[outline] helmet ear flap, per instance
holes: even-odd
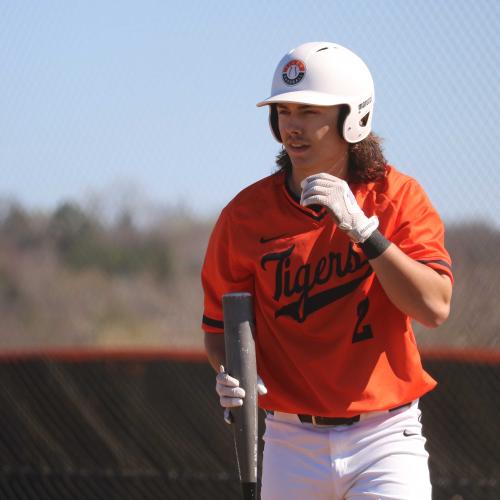
[[[278,142],[282,142],[279,130],[278,119],[278,115],[277,108],[276,104],[271,104],[269,107],[269,121],[271,129],[272,132],[275,138]]]
[[[344,127],[346,119],[350,112],[350,106],[348,105],[342,105],[339,112],[338,123],[338,132],[341,138],[342,137],[345,141],[344,131]]]

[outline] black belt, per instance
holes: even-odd
[[[315,416],[299,414],[297,416],[302,423],[311,423],[315,425],[322,426],[332,426],[347,425],[351,425],[359,421],[362,415],[358,415],[351,417],[333,417]],[[392,412],[403,408],[410,407],[412,403],[410,402],[390,409],[387,411]],[[274,411],[270,410],[266,410],[268,414],[274,415]]]

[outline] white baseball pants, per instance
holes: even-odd
[[[349,426],[317,427],[307,423],[301,423],[296,415],[278,412],[273,415],[267,415],[264,442],[261,500],[372,500],[381,499],[404,500],[431,500],[431,488],[428,465],[428,454],[424,447],[426,440],[422,435],[417,400],[409,407],[391,412],[374,412],[362,415],[360,421]]]

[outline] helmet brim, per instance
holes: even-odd
[[[305,104],[319,106],[332,106],[342,104],[348,104],[352,99],[352,97],[344,96],[334,96],[330,94],[319,92],[302,90],[304,91],[292,91],[272,96],[256,104],[257,107],[280,103],[290,103]]]

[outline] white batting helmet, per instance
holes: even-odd
[[[367,137],[371,130],[374,99],[374,88],[372,76],[367,66],[358,56],[348,49],[337,44],[326,42],[312,42],[303,44],[287,53],[280,61],[275,71],[272,84],[271,97],[258,103],[257,106],[270,105],[270,123],[273,134],[277,140],[281,142],[278,126],[277,115],[274,103],[297,103],[321,106],[347,105],[349,110],[340,129],[345,140],[350,143],[356,143]]]

